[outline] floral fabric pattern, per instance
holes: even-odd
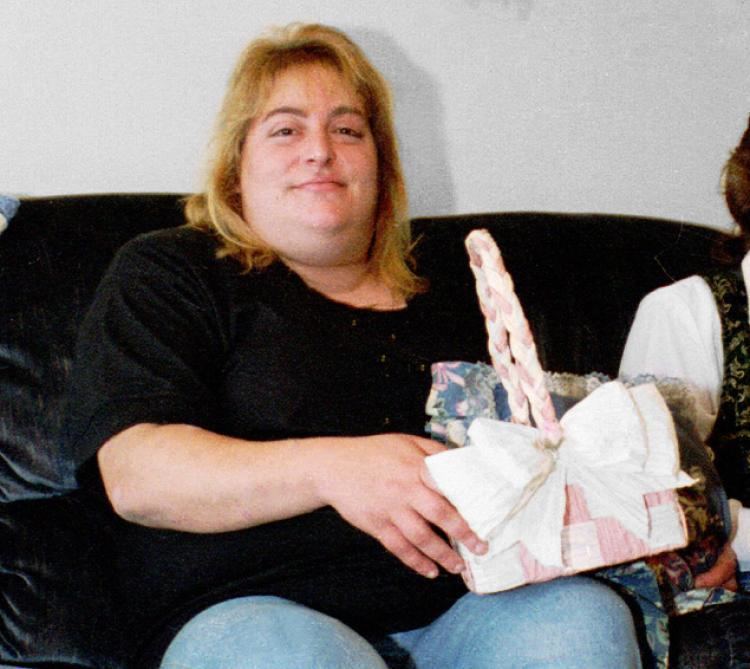
[[[716,455],[716,464],[729,496],[739,500],[746,506],[750,506],[750,331],[748,323],[747,291],[739,271],[725,271],[704,278],[710,287],[716,302],[722,328],[722,339],[724,355],[723,383],[717,419],[709,442]]]
[[[682,468],[698,482],[694,487],[678,490],[678,496],[687,522],[689,543],[684,549],[670,551],[633,562],[597,570],[590,575],[607,582],[638,607],[643,617],[645,635],[652,666],[661,669],[668,667],[669,634],[668,629],[669,617],[734,599],[734,593],[721,589],[694,589],[694,577],[714,564],[727,537],[730,520],[727,499],[711,460],[711,454],[698,437],[693,425],[694,399],[688,387],[678,380],[640,376],[633,379],[620,379],[627,385],[655,383],[673,415],[679,443]],[[445,362],[433,365],[433,384],[426,408],[429,419],[425,430],[434,438],[456,446],[464,446],[466,439],[466,431],[474,418],[481,417],[510,420],[506,393],[494,369],[485,363]],[[545,377],[558,416],[610,379],[602,374],[580,375],[547,373]]]

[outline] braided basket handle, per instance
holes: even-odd
[[[488,337],[488,347],[492,363],[507,393],[513,422],[529,425],[530,415],[547,440],[556,444],[561,440],[562,433],[545,381],[533,336],[515,291],[512,279],[506,269],[500,252],[493,238],[487,230],[472,230],[465,241],[471,268],[476,281],[476,288],[481,310],[484,316]]]

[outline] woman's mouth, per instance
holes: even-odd
[[[294,188],[300,190],[312,192],[332,192],[344,187],[344,183],[332,178],[314,178],[297,184]]]

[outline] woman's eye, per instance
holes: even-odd
[[[358,138],[362,138],[363,134],[362,132],[350,127],[342,127],[337,129],[338,133],[349,137]]]
[[[284,127],[273,131],[271,134],[274,137],[281,137],[290,136],[294,134],[294,129],[289,127]]]

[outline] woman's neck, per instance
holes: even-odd
[[[307,286],[332,300],[355,307],[382,310],[393,310],[403,308],[406,303],[402,295],[395,291],[378,275],[373,272],[367,263],[325,267],[311,266],[285,260],[288,267],[302,278]]]

